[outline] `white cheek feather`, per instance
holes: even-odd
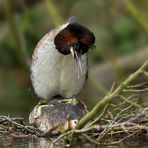
[[[87,55],[85,54],[84,56],[83,54],[81,58],[82,62],[82,73],[80,74],[80,78],[78,78],[78,72],[77,74],[76,64],[73,58],[72,59],[72,55],[68,55],[63,58],[63,62],[61,66],[62,69],[65,69],[61,71],[61,80],[60,80],[61,82],[60,93],[65,95],[63,96],[66,98],[70,98],[79,94],[79,93],[83,87],[84,84],[86,80],[87,68]]]
[[[84,83],[86,79],[87,67],[87,56],[86,54],[82,55],[82,71],[83,71],[79,79],[77,74],[75,62],[72,57],[72,55],[64,55],[58,52],[58,51],[55,47],[53,42],[55,34],[55,30],[56,32],[59,29],[63,28],[68,24],[66,24],[61,27],[57,29],[52,31],[44,36],[38,44],[34,52],[33,57],[33,58],[30,70],[31,70],[31,78],[34,89],[36,93],[40,98],[49,99],[56,95],[60,95],[64,97],[65,98],[69,98],[79,94],[79,93],[83,87]]]

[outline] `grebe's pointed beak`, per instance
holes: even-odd
[[[70,51],[73,58],[74,58],[74,50],[72,46],[70,49]]]
[[[82,73],[82,68],[81,57],[81,53],[79,53],[72,48],[74,47],[71,47],[70,50],[71,54],[74,59],[76,63],[76,67],[78,75],[78,78],[80,78],[80,74]]]

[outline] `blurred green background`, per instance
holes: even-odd
[[[0,0],[0,114],[20,116],[27,117],[31,109],[36,105],[39,100],[35,94],[31,84],[29,68],[27,64],[29,63],[34,49],[37,43],[41,38],[43,36],[53,28],[65,22],[72,15],[76,16],[79,22],[92,30],[96,37],[96,42],[95,44],[96,48],[89,51],[89,78],[86,86],[79,97],[85,101],[89,108],[90,108],[103,96],[107,93],[113,82],[119,83],[142,64],[148,56],[148,0],[112,0],[55,0]],[[143,78],[137,81],[142,81],[145,79]]]

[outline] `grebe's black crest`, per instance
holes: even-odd
[[[76,62],[76,66],[78,74],[78,77],[80,77],[80,73],[82,73],[82,66],[81,59],[81,55],[88,52],[89,48],[93,47],[93,45],[95,41],[95,37],[93,33],[87,28],[85,26],[78,24],[75,17],[70,17],[68,23],[68,25],[57,34],[54,39],[54,43],[57,50],[61,53],[65,55],[69,54],[71,53]]]
[[[81,25],[76,22],[71,21],[67,26],[67,27],[60,31],[56,36],[54,40],[54,44],[55,44],[57,50],[61,53],[65,55],[70,54],[70,48],[73,47],[73,50],[82,55],[88,51],[88,49],[92,47],[95,41],[95,37],[93,33],[87,28],[86,27]]]

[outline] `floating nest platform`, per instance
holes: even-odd
[[[113,121],[109,125],[109,119],[107,123],[107,118],[102,119],[101,122],[90,127],[85,127],[82,129],[76,129],[70,130],[64,133],[59,134],[57,139],[57,135],[47,135],[43,135],[37,128],[33,126],[28,124],[24,124],[23,119],[24,118],[12,118],[5,116],[0,116],[0,133],[1,135],[10,136],[16,138],[37,138],[42,137],[51,138],[55,137],[53,141],[54,144],[58,142],[58,141],[65,140],[65,137],[72,136],[85,140],[95,144],[99,144],[97,141],[101,139],[107,139],[104,137],[108,137],[108,140],[111,139],[109,144],[116,144],[125,140],[133,136],[136,136],[143,135],[147,137],[148,133],[148,108],[143,108],[138,111],[134,116],[134,114],[129,118],[120,122],[117,122]],[[112,139],[116,139],[113,143],[112,141],[111,143]],[[97,139],[93,137],[98,137]]]
[[[135,95],[130,95],[126,98],[122,95],[120,100],[116,96],[115,100],[105,106],[102,111],[98,116],[88,123],[81,129],[74,128],[54,133],[54,131],[59,128],[56,123],[66,123],[68,118],[69,119],[73,120],[73,117],[79,121],[88,111],[84,104],[79,101],[77,102],[73,101],[69,104],[70,103],[65,100],[61,102],[57,99],[53,100],[46,104],[42,103],[35,106],[31,113],[31,121],[33,121],[34,125],[24,123],[23,118],[12,118],[5,116],[0,116],[0,136],[9,136],[15,138],[37,138],[44,137],[51,141],[55,145],[61,143],[65,145],[65,142],[69,144],[75,143],[76,140],[82,143],[91,143],[97,145],[103,144],[104,145],[115,145],[130,139],[132,137],[136,138],[142,136],[148,138],[148,111],[147,102],[148,90],[143,89]],[[49,126],[51,130],[44,132],[42,130],[36,119],[41,119],[51,126]]]

